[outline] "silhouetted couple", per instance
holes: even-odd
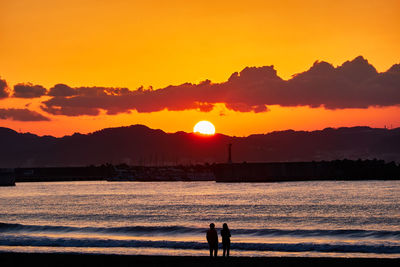
[[[210,228],[207,232],[207,233],[206,237],[209,245],[210,253],[210,257],[217,257],[218,249],[218,236],[217,232],[215,228],[215,224],[211,222],[210,227]],[[223,248],[223,257],[227,256],[228,257],[229,257],[230,245],[230,238],[231,236],[230,231],[227,224],[225,222],[223,225],[223,230],[222,228],[221,233]]]

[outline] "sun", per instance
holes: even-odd
[[[194,133],[198,133],[206,135],[214,135],[215,133],[215,128],[213,124],[211,122],[207,121],[200,121],[194,126],[193,131]]]

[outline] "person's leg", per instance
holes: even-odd
[[[227,257],[229,257],[230,247],[230,243],[231,242],[227,243],[227,249],[226,247],[227,253]]]
[[[214,256],[213,255],[213,249],[210,245],[209,249],[210,251],[210,257]]]
[[[215,259],[217,257],[218,251],[218,245],[215,249]]]

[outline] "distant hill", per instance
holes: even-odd
[[[232,143],[232,158],[234,162],[259,162],[314,161],[344,159],[382,159],[386,161],[400,162],[400,128],[392,129],[381,129],[365,127],[337,128],[339,129],[328,128],[318,131],[279,131],[266,134],[251,135],[247,137],[234,137],[218,134],[211,137],[203,137],[190,133],[181,132],[173,133],[166,133],[160,130],[154,130],[142,125],[134,125],[127,127],[109,128],[88,134],[76,134],[59,138],[48,136],[41,137],[28,133],[19,133],[7,128],[0,128],[0,167],[78,166],[93,165],[108,163],[116,164],[123,163],[134,165],[164,165],[177,164],[227,162],[227,144]]]

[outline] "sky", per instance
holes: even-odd
[[[58,136],[92,132],[103,128],[142,124],[169,132],[183,131],[191,132],[197,121],[210,120],[218,133],[239,136],[289,129],[306,130],[363,125],[374,127],[400,127],[400,16],[400,1],[383,0],[377,1],[340,0],[334,1],[224,1],[171,1],[36,0],[0,1],[0,127],[6,127],[22,132]]]

